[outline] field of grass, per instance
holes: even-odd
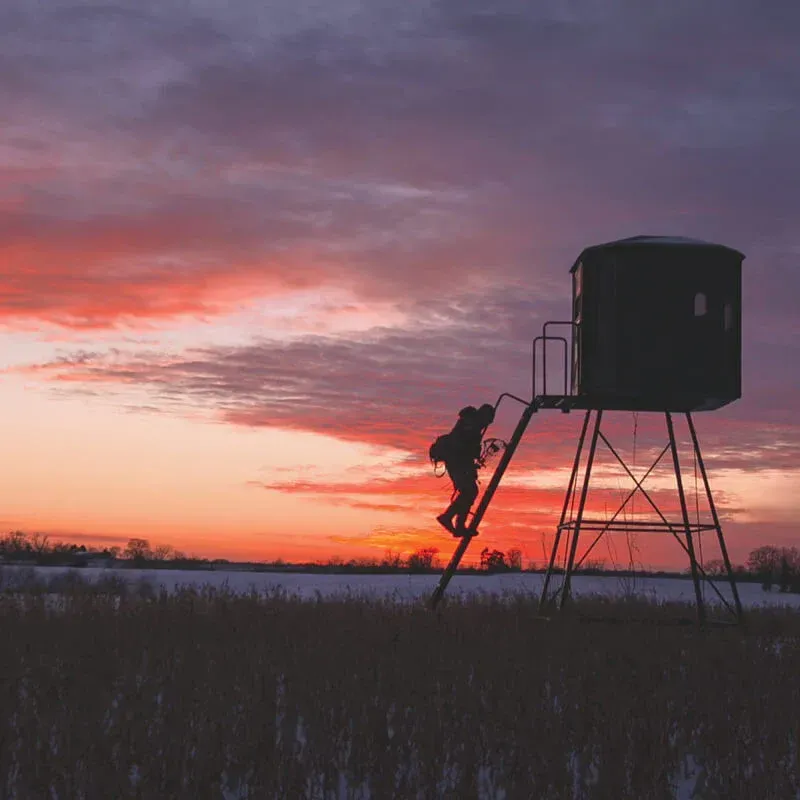
[[[14,591],[0,595],[0,614],[4,643],[0,651],[0,795],[4,798],[378,798],[761,798],[795,798],[800,792],[800,615],[788,610],[753,610],[747,628],[700,629],[682,622],[695,616],[691,606],[581,599],[568,616],[541,620],[531,599],[450,599],[435,615],[419,604],[350,597],[307,602],[276,594],[236,595],[217,590],[121,593],[112,585],[89,588],[76,582],[53,593]]]

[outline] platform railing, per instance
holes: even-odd
[[[547,353],[548,349],[548,342],[561,342],[563,346],[563,391],[560,395],[566,398],[573,394],[572,376],[569,366],[569,359],[574,339],[575,329],[579,323],[571,321],[550,320],[544,323],[542,334],[533,340],[532,355],[532,398],[549,396],[548,387]],[[565,336],[554,336],[548,334],[548,327],[557,325],[570,327],[572,340],[568,340]],[[537,349],[541,349],[541,381],[539,386],[537,366]],[[541,342],[541,348],[536,347]]]

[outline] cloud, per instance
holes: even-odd
[[[201,348],[177,355],[117,352],[73,352],[46,364],[26,367],[24,371],[51,379],[56,385],[93,385],[99,383],[133,389],[142,387],[165,402],[208,408],[234,424],[309,430],[353,441],[362,441],[404,449],[425,449],[436,428],[450,426],[458,409],[470,402],[493,401],[502,386],[525,393],[528,346],[509,338],[518,323],[512,312],[515,306],[480,297],[467,304],[430,303],[425,312],[429,323],[414,330],[377,329],[351,336],[309,336],[287,341],[264,341],[243,347]],[[529,309],[529,301],[517,300],[516,310]],[[508,373],[520,375],[513,383],[506,379]]]
[[[308,431],[409,453],[409,464],[423,463],[432,438],[451,427],[459,407],[493,401],[505,390],[523,398],[530,396],[530,341],[540,327],[542,302],[505,288],[450,301],[431,299],[418,306],[402,328],[377,328],[345,335],[304,335],[286,340],[263,339],[242,346],[212,346],[168,354],[150,350],[72,351],[51,361],[17,368],[62,388],[103,386],[117,394],[120,401],[162,407],[174,413],[202,410],[235,425]],[[709,469],[766,469],[791,467],[800,455],[800,427],[793,420],[796,389],[776,393],[771,389],[784,379],[788,349],[773,360],[765,354],[758,366],[757,385],[745,385],[744,399],[718,412],[694,416]],[[515,462],[525,469],[544,470],[565,469],[572,463],[582,415],[543,412],[534,418]],[[664,421],[656,415],[607,414],[604,427],[614,445],[630,460],[634,421],[638,439],[639,465],[666,444]],[[506,401],[491,432],[508,440],[522,412],[516,403]],[[679,437],[688,442],[684,423],[678,418]]]
[[[681,3],[650,13],[629,2],[527,5],[511,0],[482,4],[446,2],[306,4],[242,2],[234,8],[201,2],[53,2],[43,6],[12,0],[0,9],[0,90],[5,124],[0,139],[0,256],[0,316],[9,326],[40,319],[66,326],[101,328],[224,314],[258,296],[280,296],[299,287],[346,287],[363,299],[420,300],[433,293],[528,281],[549,297],[566,295],[564,271],[584,245],[623,234],[663,231],[718,239],[744,249],[759,302],[750,312],[766,319],[768,307],[800,287],[787,263],[797,259],[800,172],[794,153],[800,118],[794,99],[800,86],[800,57],[794,44],[799,12],[788,5],[767,16],[750,0],[719,7]]]
[[[400,476],[367,478],[357,484],[335,481],[288,480],[258,484],[261,488],[339,505],[392,515],[399,522],[379,525],[367,534],[339,535],[331,537],[333,542],[406,552],[430,545],[449,552],[452,538],[442,531],[415,525],[421,513],[431,518],[447,504],[450,491],[449,480],[437,486],[432,475],[419,472]],[[481,526],[480,546],[507,548],[516,544],[524,544],[526,554],[541,559],[548,558],[564,499],[565,486],[536,487],[507,482],[501,486]],[[579,553],[583,553],[598,537],[597,521],[608,521],[621,505],[633,484],[622,480],[605,480],[599,475],[589,495]],[[666,518],[678,526],[681,515],[677,494],[671,486],[645,484],[645,488]],[[619,561],[629,543],[625,533],[616,530],[606,533],[597,541],[593,556]],[[630,542],[639,545],[646,538],[648,551],[654,538],[665,541],[656,543],[656,550],[678,546],[667,533],[646,535],[630,534]],[[724,526],[736,519],[740,511],[731,505],[725,493],[717,491],[716,499]],[[660,520],[640,493],[635,501],[636,520],[656,522]],[[710,516],[704,501],[700,500],[699,519],[708,523]],[[619,516],[620,520],[630,519],[634,507],[629,504]],[[689,519],[694,523],[697,518],[693,504]],[[690,499],[694,497],[692,487],[686,486]],[[489,474],[482,476],[485,484]]]

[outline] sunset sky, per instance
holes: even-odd
[[[431,438],[452,426],[460,406],[493,402],[501,392],[530,393],[530,343],[545,320],[569,315],[569,266],[587,245],[642,234],[690,236],[725,244],[744,252],[743,398],[725,409],[695,418],[735,561],[759,544],[800,545],[800,323],[800,3],[748,0],[619,1],[307,0],[132,0],[116,2],[4,0],[0,7],[0,298],[2,442],[0,526],[91,544],[122,544],[135,535],[208,558],[301,560],[374,557],[431,544],[447,559],[455,543],[433,521],[450,496],[447,482],[434,478],[426,453]],[[518,547],[538,561],[555,525],[581,419],[552,412],[538,414],[472,549]],[[662,537],[637,542],[644,564],[685,566],[680,548]],[[664,436],[658,422],[639,416],[636,467]],[[619,413],[608,422],[632,457],[632,415]],[[508,408],[491,431],[507,438],[520,411]],[[629,486],[603,472],[609,499]]]

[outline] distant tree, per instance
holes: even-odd
[[[762,586],[765,590],[770,590],[775,582],[781,565],[781,552],[779,548],[769,545],[765,545],[751,551],[748,556],[747,563],[748,570],[761,580]]]
[[[438,563],[437,555],[439,551],[434,547],[428,547],[417,550],[408,557],[408,568],[412,571],[425,571],[433,569]]]
[[[158,545],[152,552],[152,559],[159,561],[165,561],[174,557],[174,549],[169,545]]]
[[[522,551],[518,548],[513,548],[508,551],[507,560],[508,568],[513,571],[522,571],[523,567],[522,558]]]
[[[387,549],[381,561],[381,567],[394,570],[402,569],[404,565],[404,561],[401,553]]]
[[[778,571],[777,581],[781,592],[795,591],[796,586],[800,580],[800,551],[795,547],[780,548],[779,555]]]
[[[755,574],[761,574],[767,571],[775,571],[780,563],[780,552],[779,548],[769,545],[765,545],[751,551],[748,556],[746,564],[749,570]]]
[[[128,542],[124,551],[125,557],[138,565],[152,558],[152,553],[148,540],[140,538],[131,538]]]
[[[8,555],[19,555],[31,552],[31,545],[26,534],[22,531],[17,530],[10,532],[0,540],[0,549]]]
[[[41,556],[49,550],[49,537],[47,534],[35,533],[30,538],[30,544],[31,548],[36,554]]]
[[[727,573],[724,560],[720,559],[711,559],[702,566],[707,574],[712,577],[719,576],[723,576]]]
[[[496,549],[490,551],[487,546],[481,551],[480,558],[481,568],[489,572],[493,572],[508,571],[509,567],[506,561],[504,552]]]
[[[791,583],[793,570],[785,553],[782,553],[780,558],[778,583],[780,592],[788,592]]]

